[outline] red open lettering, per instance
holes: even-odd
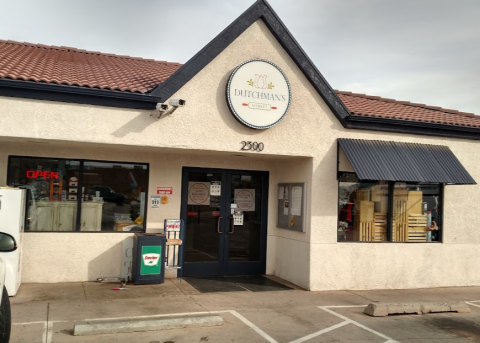
[[[35,179],[37,178],[52,179],[56,179],[58,180],[60,176],[60,172],[47,171],[35,170],[27,170],[26,175],[27,178]]]

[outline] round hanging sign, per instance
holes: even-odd
[[[258,59],[253,59],[240,64],[233,72],[229,79],[227,87],[227,98],[230,109],[237,120],[249,127],[257,129],[264,129],[272,127],[280,121],[286,114],[289,108],[291,99],[291,92],[289,83],[285,75],[281,69],[273,63],[266,60]]]

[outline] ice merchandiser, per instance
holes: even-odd
[[[26,190],[17,188],[1,187],[0,190],[0,231],[7,233],[13,236],[18,246],[16,250],[11,252],[1,252],[0,255],[6,266],[6,270],[5,285],[10,297],[16,295],[21,283],[21,268],[22,260],[23,236],[25,220],[26,202]]]

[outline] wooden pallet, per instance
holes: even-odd
[[[374,223],[372,222],[360,222],[360,241],[373,241],[374,239]]]
[[[407,241],[408,236],[407,217],[407,211],[406,200],[400,199],[395,199],[394,214],[393,237],[393,241]]]
[[[408,214],[408,241],[415,242],[423,242],[427,241],[427,231],[426,233],[427,225],[427,215],[419,214]]]
[[[387,239],[387,215],[382,213],[375,213],[374,216],[374,226],[375,224],[374,239],[376,241],[386,241]]]

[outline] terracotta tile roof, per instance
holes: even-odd
[[[172,63],[89,51],[66,47],[49,46],[11,41],[0,40],[0,78],[29,81],[51,83],[74,86],[114,90],[137,93],[147,93],[174,73],[182,65],[178,63]]]
[[[67,85],[77,87],[95,88],[145,94],[150,92],[157,86],[163,82],[182,66],[181,64],[89,51],[67,47],[48,46],[37,44],[0,40],[0,78]],[[470,113],[464,113],[454,110],[397,100],[342,91],[336,91],[339,97],[347,107],[351,116],[355,116],[390,119],[397,119],[414,122],[419,122],[468,127],[480,127],[480,117]]]
[[[372,117],[373,118],[398,119],[408,121],[470,127],[480,127],[480,117],[470,113],[461,112],[454,110],[420,104],[373,96],[342,91],[336,91],[336,92],[349,111],[352,116]]]

